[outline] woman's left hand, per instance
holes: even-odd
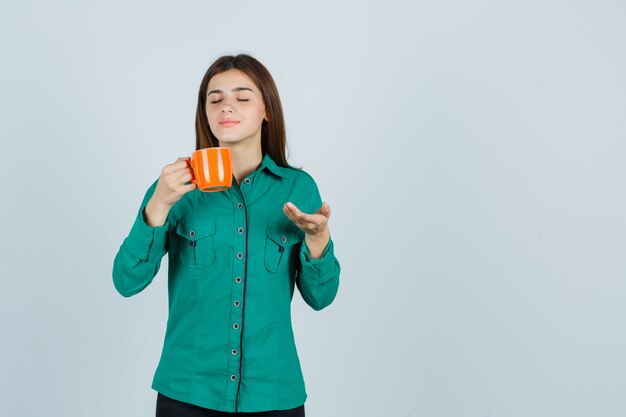
[[[322,207],[312,214],[302,213],[293,203],[288,202],[283,205],[283,210],[286,216],[299,228],[305,232],[305,242],[309,251],[310,257],[314,259],[320,258],[329,240],[328,220],[331,212],[330,207],[327,202],[323,202]]]
[[[288,218],[295,223],[295,225],[307,234],[316,235],[324,233],[328,228],[328,220],[330,216],[330,207],[325,201],[316,213],[310,214],[303,213],[292,202],[288,202],[283,205],[283,211]]]

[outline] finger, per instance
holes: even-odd
[[[317,212],[323,215],[328,218],[330,217],[331,212],[330,207],[327,202],[323,202],[321,207]]]
[[[284,204],[283,207],[283,211],[288,218],[292,221],[298,225],[298,227],[302,227],[303,223],[299,217],[293,209],[286,204]]]
[[[301,219],[303,214],[293,203],[289,202],[288,202],[283,205],[283,207],[285,211],[289,215],[292,220],[296,221]]]
[[[291,220],[295,222],[297,219],[294,215],[291,209],[289,208],[284,204],[282,208],[286,216]]]
[[[174,172],[180,170],[187,168],[189,168],[189,161],[192,159],[188,157],[184,157],[186,158],[179,158],[171,165],[173,169]]]
[[[177,182],[179,183],[183,183],[191,181],[193,179],[193,175],[191,171],[191,169],[184,169],[176,172],[180,172],[180,174],[177,178]]]
[[[315,215],[307,214],[301,211],[292,203],[288,202],[283,206],[285,211],[289,218],[300,226],[308,228],[314,228],[322,225],[324,223]]]
[[[291,213],[293,217],[302,221],[309,222],[310,222],[315,218],[313,218],[308,214],[303,212],[299,209],[293,203],[289,202],[288,202],[283,206]]]
[[[304,222],[288,211],[290,210],[284,207],[283,208],[283,212],[284,210],[286,216],[301,230],[305,232],[312,230],[314,230],[314,226],[312,226],[308,223]]]
[[[284,206],[294,213],[302,213],[296,205],[291,202],[286,202],[284,205]]]

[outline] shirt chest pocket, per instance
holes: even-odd
[[[294,267],[297,254],[298,243],[300,239],[298,232],[292,228],[288,228],[283,225],[273,224],[267,225],[267,232],[265,248],[265,254],[264,258],[266,269],[271,272],[278,272],[288,270]]]
[[[178,224],[175,230],[177,237],[181,263],[189,267],[197,268],[210,266],[214,263],[215,257],[215,219],[201,218],[191,220],[183,221]]]

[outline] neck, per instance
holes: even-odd
[[[230,147],[231,157],[234,177],[238,185],[242,179],[258,168],[262,161],[263,156],[260,142],[252,145],[248,145],[243,143],[235,144],[224,144],[220,143],[220,146]]]

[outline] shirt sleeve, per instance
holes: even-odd
[[[308,249],[304,240],[301,244],[299,258],[296,284],[305,302],[315,310],[318,311],[326,307],[332,303],[338,291],[340,270],[340,264],[334,253],[334,244],[331,236],[328,243],[323,252],[321,257],[316,259],[311,259]],[[322,202],[317,185],[313,181],[312,188],[308,195],[311,203],[306,212],[310,214],[316,212],[321,207]]]
[[[112,275],[115,288],[123,297],[129,297],[140,292],[150,284],[158,272],[161,264],[162,257],[168,252],[168,238],[169,216],[164,225],[153,227],[146,224],[144,217],[144,210],[151,198],[156,187],[158,180],[150,186],[145,195],[130,231],[120,247],[114,261]]]

